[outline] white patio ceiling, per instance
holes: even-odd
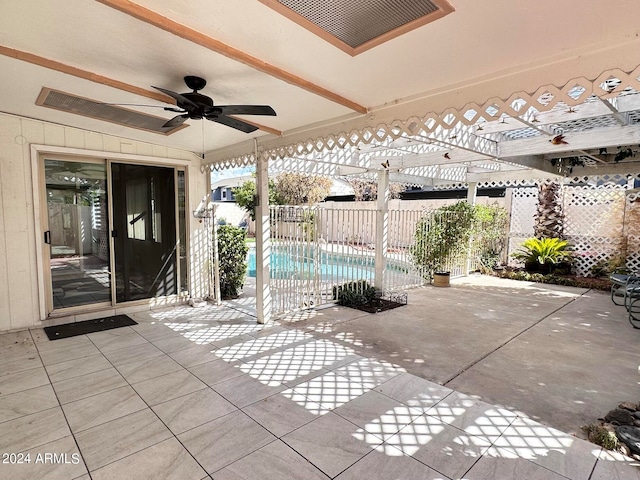
[[[367,142],[343,153],[342,161],[325,153],[293,155],[284,160],[291,165],[300,163],[300,157],[377,169],[387,156],[395,176],[412,182],[442,180],[448,168],[451,180],[461,179],[454,172],[497,178],[522,165],[550,170],[548,159],[557,155],[590,158],[608,141],[613,156],[618,146],[638,144],[635,121],[637,107],[610,102],[615,111],[599,100],[587,100],[594,105],[569,112],[569,106],[561,104],[529,126],[501,115],[480,130],[470,124],[456,133],[412,132],[408,120],[474,103],[482,105],[495,96],[506,101],[513,92],[534,92],[542,85],[564,86],[576,76],[592,80],[611,68],[631,73],[640,63],[639,1],[618,0],[605,8],[599,0],[536,1],[484,0],[449,0],[455,12],[352,57],[258,1],[140,0],[135,3],[124,0],[67,0],[62,4],[45,0],[26,0],[4,3],[0,8],[0,111],[145,142],[207,154],[206,163],[222,162],[252,153],[255,139],[261,149],[272,149],[345,132],[405,122],[405,131],[399,137]],[[212,122],[188,120],[189,127],[166,136],[35,105],[35,101],[44,86],[100,102],[165,105],[151,84],[179,92],[188,91],[181,78],[187,74],[203,76],[209,83],[202,93],[213,97],[217,104],[270,104],[279,116],[250,118],[265,128],[249,135]],[[593,142],[593,133],[576,132],[578,119],[589,119],[597,128],[619,125],[602,144]],[[549,145],[548,136],[536,130],[571,133],[567,153],[562,146]],[[134,110],[170,119],[175,114],[156,108],[130,106]],[[509,143],[522,161],[510,162]],[[303,164],[295,168],[316,169],[324,163]],[[465,148],[469,135],[476,135],[472,149]]]

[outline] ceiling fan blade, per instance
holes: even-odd
[[[185,110],[196,109],[198,108],[198,105],[189,99],[180,94],[160,87],[152,86],[154,88],[160,91],[173,98],[177,101],[177,105]]]
[[[213,108],[221,110],[222,115],[270,115],[275,117],[276,113],[272,107],[265,105],[224,105],[220,106],[216,106]]]
[[[206,117],[207,119],[230,127],[244,132],[250,133],[259,129],[255,126],[238,119],[228,117],[224,115],[222,115],[215,117]]]
[[[165,123],[162,127],[165,128],[174,128],[183,124],[189,116],[186,114],[182,114],[184,115],[179,115],[174,117]]]

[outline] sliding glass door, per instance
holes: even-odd
[[[57,160],[44,159],[46,211],[44,239],[50,279],[49,311],[93,304],[113,305],[127,302],[177,294],[186,290],[186,276],[185,172],[172,167],[127,164],[118,162]]]
[[[46,207],[48,226],[43,238],[49,249],[52,302],[52,308],[63,308],[103,302],[111,302],[111,288],[109,270],[109,254],[107,200],[107,172],[105,163],[93,163],[69,161],[45,160],[44,165],[46,192]]]
[[[177,253],[176,230],[175,177],[174,168],[112,163],[111,168],[113,203],[113,228],[112,235],[114,239],[116,301],[121,302],[177,294]]]

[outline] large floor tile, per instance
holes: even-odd
[[[179,350],[191,347],[195,345],[202,345],[199,343],[195,343],[182,335],[177,337],[173,336],[172,337],[164,338],[151,342],[154,345],[161,350],[166,353],[170,353]]]
[[[329,372],[297,385],[293,389],[284,390],[281,394],[311,411],[314,405],[320,405],[321,411],[314,413],[320,413],[332,410],[354,399],[370,390],[358,382],[354,382],[345,377],[338,376],[333,372]]]
[[[433,406],[452,392],[451,389],[437,384],[408,373],[404,373],[394,377],[375,388],[374,390],[415,409],[420,409],[423,413]]]
[[[334,477],[360,459],[370,451],[372,447],[366,443],[357,439],[354,435],[358,430],[357,426],[331,412],[284,436],[282,440],[330,477]],[[376,443],[380,444],[383,440],[379,439]]]
[[[309,409],[299,405],[291,400],[279,394],[264,399],[248,406],[242,409],[244,412],[276,436],[280,437],[318,418],[317,414],[311,411],[318,412],[322,409],[316,404]]]
[[[51,382],[56,382],[111,368],[111,364],[102,354],[98,354],[67,361],[45,366],[50,378]]]
[[[231,365],[226,362],[218,360],[197,365],[189,368],[189,370],[201,380],[210,386],[216,385],[218,383],[243,375],[243,372],[236,366]]]
[[[73,436],[66,436],[49,443],[30,449],[23,453],[29,455],[29,462],[17,464],[3,463],[0,469],[0,478],[15,480],[69,480],[78,478],[87,472],[84,462],[81,457]],[[47,455],[56,454],[55,460]]]
[[[216,355],[227,362],[244,361],[253,357],[285,348],[289,349],[300,342],[308,341],[313,338],[305,333],[293,330],[283,330],[266,335],[262,335],[258,338],[254,339],[217,350]]]
[[[0,357],[7,358],[18,356],[39,354],[35,343],[28,336],[11,342],[0,343]]]
[[[387,480],[448,480],[443,475],[409,456],[404,455],[398,450],[393,451],[389,450],[385,453],[380,453],[376,451],[372,451],[345,471],[336,477],[336,480],[360,480],[364,479]]]
[[[493,447],[484,455],[491,456],[502,456],[506,458],[524,458],[573,480],[588,478],[595,464],[600,449],[593,444],[526,418],[519,418],[512,423],[495,442]]]
[[[326,364],[320,361],[306,358],[294,354],[294,349],[274,353],[242,363],[239,367],[241,371],[255,378],[265,385],[276,387],[282,385],[293,386],[328,371],[324,367]]]
[[[245,480],[266,479],[289,480],[325,480],[329,478],[284,443],[278,440],[269,444],[224,468],[215,474],[215,480]]]
[[[337,408],[333,412],[355,424],[368,433],[378,436],[384,440],[395,434],[422,415],[421,411],[414,409],[374,391],[369,391]]]
[[[492,444],[516,418],[516,413],[500,408],[459,392],[454,392],[428,410],[427,414],[463,430],[467,433],[482,438]]]
[[[25,451],[51,442],[70,435],[71,433],[60,407],[55,407],[50,409],[46,410],[5,422],[0,424],[0,452],[5,453]]]
[[[172,437],[171,433],[149,408],[141,411],[119,418],[76,434],[76,439],[84,459],[90,471],[94,470]]]
[[[40,367],[11,374],[0,376],[0,397],[11,394],[49,384],[49,380],[44,368]]]
[[[355,362],[350,363],[334,370],[337,375],[343,376],[361,384],[368,388],[373,388],[405,372],[406,371],[402,368],[385,361],[382,362],[366,358]]]
[[[491,457],[482,457],[465,475],[458,477],[461,480],[495,480],[499,479],[512,480],[526,479],[529,480],[566,480],[566,478],[560,475],[521,458],[515,459],[511,459]],[[608,476],[607,480],[614,480]]]
[[[58,406],[58,401],[51,385],[48,384],[11,394],[0,396],[0,423],[51,408]]]
[[[12,353],[0,352],[0,358],[2,361],[0,364],[0,376],[13,373],[21,372],[27,370],[29,370],[44,366],[37,352],[33,353]]]
[[[208,345],[194,345],[187,348],[174,351],[168,354],[173,359],[184,367],[186,368],[202,364],[220,358],[215,355],[215,348]]]
[[[598,459],[590,480],[640,480],[640,462],[628,458],[613,452],[603,450]]]
[[[72,431],[76,433],[147,408],[147,406],[133,389],[129,386],[124,386],[113,390],[69,403],[63,405],[63,409]]]
[[[183,444],[196,459],[210,474],[217,471],[275,440],[276,438],[261,426],[239,410],[188,431],[178,436],[179,439]]]
[[[120,480],[128,478],[156,480],[200,480],[207,476],[205,472],[182,445],[174,438],[170,438],[96,470],[91,473],[93,480]]]
[[[208,387],[202,382],[187,370],[181,370],[138,383],[132,385],[145,402],[151,406],[157,405],[167,401]]]
[[[470,435],[459,429],[427,415],[423,415],[395,435],[387,439],[385,444],[376,448],[381,453],[395,452],[397,449],[450,478],[457,478],[465,473],[488,449],[490,443],[477,437]]]
[[[43,330],[37,331],[32,330],[35,344],[40,352],[61,349],[75,348],[81,346],[91,345],[93,344],[86,335],[82,335],[60,339],[50,340]]]
[[[112,351],[104,352],[105,357],[116,367],[130,363],[141,361],[146,359],[163,355],[162,351],[150,343],[146,343],[135,346],[124,348]]]
[[[170,373],[182,370],[182,366],[166,355],[153,357],[139,361],[125,364],[117,367],[122,376],[130,383],[136,383],[147,380]]]
[[[61,404],[67,403],[85,398],[101,393],[125,386],[128,384],[118,372],[116,368],[111,368],[88,374],[53,383],[54,388]]]
[[[275,386],[270,386],[266,385],[249,375],[242,375],[216,384],[211,387],[230,402],[239,408],[242,408],[265,398],[269,397],[286,389],[285,385]]]
[[[147,343],[147,340],[136,332],[130,329],[114,329],[106,331],[88,335],[91,341],[103,352],[114,351],[119,349],[132,347]]]
[[[83,342],[76,346],[70,346],[58,345],[54,348],[49,349],[39,352],[44,365],[50,365],[93,355],[99,354],[100,352],[96,346],[92,343]],[[62,340],[56,340],[54,343],[64,341]]]
[[[153,409],[158,416],[169,428],[175,435],[179,434],[237,410],[237,408],[226,400],[220,395],[209,388],[205,388],[197,391],[154,406]]]
[[[18,344],[19,343],[33,343],[33,341],[30,332],[27,330],[22,330],[22,331],[6,333],[0,334],[0,347]]]

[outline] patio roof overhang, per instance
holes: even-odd
[[[272,160],[270,171],[295,171],[334,176],[366,176],[385,169],[390,171],[390,180],[408,184],[439,187],[471,183],[494,185],[566,176],[587,176],[640,171],[640,67],[627,70],[613,69],[604,71],[590,78],[572,78],[563,84],[539,86],[534,93],[515,92],[503,98],[493,97],[480,104],[470,102],[461,107],[423,114],[424,100],[383,108],[365,118],[349,119],[330,125],[322,125],[309,130],[242,144],[209,154],[203,162],[203,171],[252,164],[257,152]]]

